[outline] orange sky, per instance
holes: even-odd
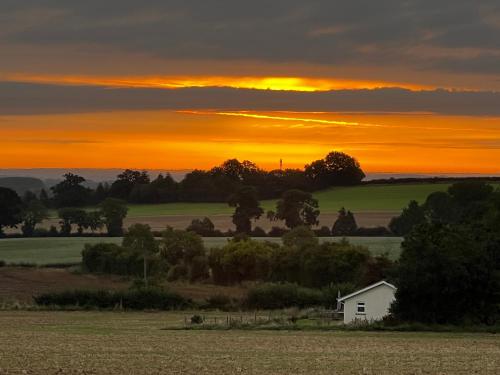
[[[453,116],[441,116],[430,114],[368,114],[213,111],[140,111],[54,115],[0,116],[2,135],[0,142],[0,168],[13,168],[64,167],[71,168],[114,168],[179,169],[208,168],[229,158],[249,159],[266,169],[277,168],[281,157],[287,167],[301,167],[307,162],[322,157],[331,150],[340,150],[357,157],[366,171],[377,172],[455,172],[498,173],[500,156],[500,118]]]
[[[500,44],[495,36],[500,35],[500,5],[493,1],[445,0],[441,7],[432,2],[366,1],[361,5],[342,0],[224,1],[218,7],[206,1],[152,1],[94,0],[68,1],[0,1],[0,168],[93,168],[180,169],[209,168],[229,158],[248,159],[267,169],[277,168],[282,158],[286,167],[299,167],[336,149],[355,156],[367,172],[500,173]]]

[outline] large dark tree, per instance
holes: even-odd
[[[305,174],[317,188],[325,188],[331,186],[346,186],[359,184],[364,179],[365,175],[360,166],[359,162],[354,158],[342,152],[331,152],[323,159],[315,161],[305,167]]]
[[[408,207],[404,209],[401,215],[392,219],[389,225],[390,230],[396,235],[403,236],[409,233],[412,229],[418,225],[423,223],[426,221],[425,212],[423,208],[415,201],[411,201]]]
[[[318,201],[312,197],[311,193],[298,190],[290,190],[285,192],[280,200],[278,200],[276,208],[275,218],[279,220],[284,220],[287,227],[292,228],[303,225],[312,226],[319,224],[318,217],[320,212],[318,208]]]
[[[117,176],[117,180],[113,182],[110,188],[109,194],[111,197],[120,199],[124,200],[128,200],[131,192],[135,185],[146,185],[150,183],[150,179],[148,173],[144,171],[136,171],[127,169],[122,173]]]
[[[405,239],[400,260],[398,288],[396,295],[396,302],[393,307],[393,312],[398,319],[410,321],[418,321],[426,323],[451,324],[473,323],[480,324],[493,324],[500,321],[500,233],[476,226],[444,225],[437,223],[426,223],[415,228]]]
[[[86,181],[83,177],[70,173],[68,173],[63,176],[64,180],[51,188],[53,195],[53,200],[56,207],[81,207],[89,203],[92,190],[82,185]]]
[[[21,213],[22,203],[20,198],[17,193],[13,190],[8,188],[0,187],[0,236],[4,236],[3,229],[5,227],[15,227],[21,220]]]
[[[259,203],[256,190],[252,187],[243,187],[234,194],[230,196],[228,203],[231,207],[235,207],[235,211],[232,217],[232,220],[236,227],[236,233],[245,233],[250,234],[252,230],[252,220],[258,219],[264,212]]]

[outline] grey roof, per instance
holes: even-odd
[[[376,283],[359,290],[352,293],[336,300],[339,302],[342,302],[355,296],[363,293],[367,291],[375,288],[382,285],[385,285],[395,290],[397,289],[395,286],[383,280],[381,281]]]

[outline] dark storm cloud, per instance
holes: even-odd
[[[465,92],[441,90],[425,91],[411,91],[403,89],[349,90],[342,90],[326,92],[302,92],[216,88],[189,88],[172,90],[127,88],[113,89],[92,86],[64,86],[7,82],[0,82],[0,115],[91,112],[127,110],[176,110],[199,109],[234,110],[275,110],[353,112],[430,112],[449,115],[500,116],[500,92]]]
[[[483,66],[491,74],[500,74],[500,65],[496,63],[500,55],[500,3],[496,0],[376,0],[272,0],[165,0],[161,1],[103,0],[72,1],[68,0],[37,1],[33,0],[3,0],[0,4],[0,38],[9,43],[60,45],[80,45],[84,48],[94,46],[139,52],[167,58],[224,59],[247,59],[277,62],[299,62],[329,64],[352,62],[359,64],[406,64],[447,71],[463,70],[483,73]],[[467,56],[456,57],[456,49],[471,48],[479,51]],[[422,49],[439,49],[439,55],[422,53]]]

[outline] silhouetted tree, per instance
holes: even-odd
[[[40,223],[44,220],[48,218],[48,210],[35,195],[35,199],[31,199],[23,201],[23,206],[21,214],[22,224],[21,228],[23,235],[28,236],[32,236],[34,233],[36,225]]]
[[[127,169],[122,173],[117,176],[117,180],[113,182],[110,188],[109,194],[111,197],[120,199],[124,200],[128,200],[131,192],[135,185],[145,184],[146,185],[150,183],[150,179],[148,173],[144,171],[136,171]]]
[[[251,233],[252,227],[251,221],[260,218],[264,212],[259,203],[256,190],[252,187],[244,187],[229,197],[228,204],[232,207],[236,207],[235,211],[232,217],[232,220],[236,227],[236,232],[241,233]]]
[[[281,199],[277,202],[276,219],[285,221],[285,225],[290,228],[294,228],[301,225],[313,226],[319,224],[318,217],[320,212],[318,208],[318,201],[312,197],[311,193],[298,190],[289,190],[284,193]]]
[[[215,233],[215,226],[213,222],[207,217],[206,217],[202,219],[193,219],[191,223],[186,229],[186,231],[190,231],[204,237],[210,237],[214,235]]]
[[[112,198],[108,198],[100,204],[100,210],[101,210],[105,225],[107,229],[108,235],[113,236],[121,236],[123,233],[123,221],[127,215],[128,209],[125,202],[121,200]]]
[[[78,208],[70,207],[65,208],[58,209],[58,215],[60,219],[60,233],[63,235],[70,235],[72,230],[73,225],[77,225],[77,230],[80,235],[83,231],[87,224],[87,214],[85,210]]]
[[[305,175],[314,183],[317,188],[325,188],[331,186],[345,186],[358,184],[364,179],[365,175],[360,166],[359,162],[354,158],[342,152],[331,152],[323,159],[315,161],[310,164],[305,166]]]
[[[88,204],[90,199],[91,189],[84,187],[83,184],[86,180],[82,177],[71,173],[68,173],[63,176],[65,179],[51,188],[53,195],[53,200],[57,208],[66,207],[80,207]]]
[[[392,219],[389,225],[389,227],[394,234],[401,236],[408,234],[414,227],[425,222],[426,221],[425,212],[423,208],[416,201],[412,200],[409,204],[407,208],[405,208],[400,216]]]
[[[332,236],[347,236],[354,235],[358,228],[355,218],[352,212],[347,210],[343,206],[338,213],[338,217],[332,228]]]
[[[4,235],[3,228],[8,227],[15,227],[21,220],[21,210],[22,204],[21,200],[18,195],[14,190],[8,188],[0,187],[0,237]]]

